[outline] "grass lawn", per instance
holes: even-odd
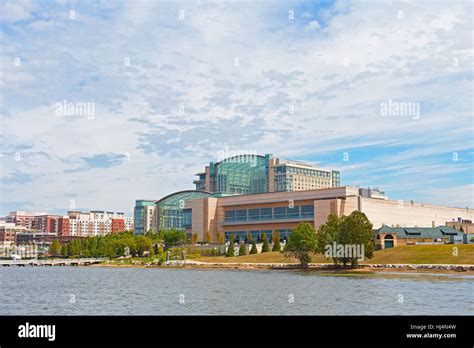
[[[452,245],[446,244],[444,245],[423,245],[401,246],[375,252],[372,259],[365,261],[365,263],[399,263],[422,264],[474,264],[474,244],[460,244]],[[458,251],[458,255],[454,257],[453,252],[456,247]]]
[[[390,263],[411,264],[474,264],[474,244],[468,245],[461,244],[457,245],[423,245],[401,246],[393,248],[374,252],[374,258],[362,262],[371,264],[378,263],[386,264]],[[286,258],[282,253],[274,252],[268,252],[268,253],[248,255],[237,257],[225,257],[221,256],[215,257],[196,257],[194,260],[198,261],[224,263],[296,263],[298,260]],[[312,255],[312,263],[332,263],[331,259],[326,259],[321,255]],[[453,256],[453,248],[458,248],[458,256]]]

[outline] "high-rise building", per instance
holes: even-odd
[[[340,185],[340,175],[339,171],[322,169],[306,163],[298,161],[283,160],[281,159],[274,158],[270,160],[269,181],[270,185],[269,192],[285,192],[309,190],[322,188],[339,187]]]
[[[307,163],[273,158],[271,154],[259,155],[245,154],[227,158],[215,163],[211,162],[203,172],[197,173],[198,179],[194,181],[196,190],[224,194],[251,194],[273,192],[284,192],[310,190],[321,188],[340,187],[340,175],[339,171],[323,169]]]
[[[156,215],[155,217],[156,206],[155,205],[156,201],[152,200],[136,200],[134,210],[134,233],[137,235],[143,235],[150,231],[156,232]]]

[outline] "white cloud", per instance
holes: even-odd
[[[311,21],[310,21],[306,27],[308,29],[313,30],[317,30],[321,28],[321,26],[317,20],[313,20]]]
[[[393,178],[403,178],[402,186],[411,184],[404,176],[416,175],[428,182],[439,174],[434,170],[423,174],[423,168],[442,169],[432,157],[447,151],[464,151],[473,145],[469,135],[472,130],[470,102],[472,87],[465,78],[470,70],[471,52],[469,6],[464,2],[416,2],[403,4],[404,20],[397,19],[398,7],[384,2],[337,2],[334,9],[322,13],[324,28],[315,19],[305,26],[318,32],[306,31],[304,23],[288,23],[285,6],[276,2],[202,4],[142,1],[126,1],[122,7],[105,3],[111,12],[106,16],[99,8],[85,5],[76,21],[67,21],[67,7],[51,10],[49,18],[40,18],[41,8],[35,15],[35,20],[24,25],[14,24],[17,36],[3,35],[7,50],[1,60],[12,63],[15,57],[22,57],[22,66],[3,65],[2,87],[6,92],[6,108],[11,116],[3,120],[4,150],[2,160],[5,176],[17,169],[31,174],[34,182],[10,188],[1,198],[7,202],[32,200],[43,203],[43,209],[65,206],[66,193],[76,192],[83,206],[131,211],[135,198],[157,198],[176,189],[192,188],[193,174],[209,161],[215,159],[222,148],[251,149],[291,158],[351,150],[363,146],[382,147],[397,144],[413,148],[393,155],[374,154],[362,164],[341,163],[342,156],[328,164],[347,169],[347,175],[363,179],[365,172],[373,181],[395,186],[376,170],[381,167],[389,167]],[[93,120],[57,118],[49,106],[64,100],[96,102],[96,116]],[[117,167],[68,172],[81,166],[81,157],[97,154],[130,152],[130,161]],[[389,99],[421,102],[421,119],[379,116],[380,103]],[[31,155],[29,160],[9,163],[18,145],[30,145],[31,149],[20,150],[26,158],[29,153],[47,153],[51,158]],[[184,19],[179,18],[179,10],[184,10]],[[433,203],[440,202],[439,196],[433,196]],[[33,33],[28,26],[40,30]]]
[[[30,13],[27,8],[26,3],[16,2],[9,2],[2,3],[2,10],[3,14],[2,16],[5,22],[11,23],[23,20],[30,18]]]

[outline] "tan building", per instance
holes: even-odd
[[[232,233],[240,240],[245,239],[249,231],[257,240],[263,232],[268,236],[275,232],[279,232],[281,238],[285,238],[298,223],[303,221],[310,222],[316,229],[325,222],[329,214],[348,215],[353,211],[358,210],[364,212],[373,224],[375,229],[385,226],[398,227],[432,227],[445,225],[447,221],[472,220],[474,216],[474,210],[467,208],[456,208],[390,200],[385,195],[366,195],[360,189],[348,186],[318,189],[302,191],[265,193],[222,197],[206,197],[193,199],[186,202],[185,210],[189,212],[192,221],[186,225],[186,233],[197,233],[200,240],[204,240],[205,233],[209,231],[214,241],[218,239],[218,233],[223,233],[228,239]]]
[[[461,220],[459,221],[448,221],[447,220],[446,225],[454,228],[458,230],[461,230],[461,228],[463,232],[467,234],[474,234],[474,225],[471,220]]]

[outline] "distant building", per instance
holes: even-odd
[[[32,229],[43,233],[52,233],[57,234],[58,232],[58,221],[61,216],[59,215],[52,215],[47,214],[43,215],[35,215]]]
[[[58,236],[62,242],[75,238],[99,236],[104,236],[111,233],[119,232],[125,230],[134,230],[134,222],[132,217],[125,217],[123,213],[119,212],[93,211],[89,212],[73,211],[69,211],[67,216],[60,217],[58,220]]]
[[[19,233],[27,231],[25,226],[16,225],[15,223],[9,223],[3,222],[1,223],[0,224],[0,248],[5,247],[16,244],[16,235]]]
[[[35,217],[43,215],[47,215],[47,213],[45,212],[20,211],[19,211],[14,211],[9,213],[9,215],[5,217],[5,222],[8,223],[12,223],[16,225],[17,226],[23,226],[27,228],[28,229],[34,229]]]
[[[381,191],[377,188],[372,188],[368,187],[370,188],[359,188],[359,194],[361,197],[365,197],[369,198],[378,199],[388,200],[388,196],[386,196],[385,192]]]
[[[25,245],[31,245],[31,244],[35,245],[41,249],[47,249],[54,239],[58,239],[57,233],[46,233],[38,231],[28,230],[16,234],[16,246]]]
[[[458,230],[462,230],[464,233],[469,234],[474,234],[474,225],[471,220],[465,220],[458,218],[457,220],[451,221],[446,222],[446,225],[454,228]]]

